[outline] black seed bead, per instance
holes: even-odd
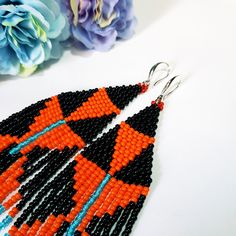
[[[78,108],[85,102],[87,101],[89,97],[91,97],[94,93],[98,91],[98,89],[89,89],[91,90],[83,91],[70,92],[62,93],[59,96],[58,94],[58,98],[60,105],[61,109],[63,113],[64,117],[67,117]]]
[[[124,86],[110,87],[106,88],[106,91],[109,97],[113,103],[114,104],[120,109],[124,109],[125,106],[129,104],[129,102],[133,100],[141,91],[141,87],[138,85],[132,85],[126,86],[122,85]]]
[[[130,202],[127,206],[122,213],[121,217],[119,219],[116,224],[115,229],[112,231],[111,236],[118,236],[121,232],[123,227],[126,223],[127,220],[130,215],[131,211],[134,209],[135,205],[135,203],[134,202]]]
[[[45,188],[40,191],[33,201],[29,203],[29,205],[23,212],[20,217],[18,217],[14,225],[18,228],[26,221],[29,215],[30,215],[40,202],[44,196],[50,189],[49,184],[45,187]],[[20,204],[17,204],[17,208],[20,209],[22,209],[22,206],[19,207]]]
[[[79,231],[77,230],[74,232],[74,236],[81,236],[83,234]]]
[[[32,215],[34,214],[34,217],[31,217],[28,222],[27,224],[30,226],[31,225],[35,222],[36,219],[38,219],[42,222],[46,222],[45,221],[50,214],[58,208],[58,204],[63,204],[64,202],[62,198],[65,193],[65,192],[69,191],[71,187],[73,187],[74,184],[73,181],[69,181],[68,183],[64,183],[66,182],[64,181],[55,186],[52,187],[54,187],[47,197],[43,200],[36,210]],[[64,189],[60,192],[59,192],[61,188],[62,189]]]
[[[49,163],[38,173],[27,183],[20,188],[19,193],[24,196],[25,193],[30,191],[33,193],[39,190],[38,186],[44,185],[45,182],[51,177],[67,162],[68,158],[69,158],[75,154],[78,149],[78,147],[74,147],[74,148],[70,150],[67,146],[61,153],[57,150],[52,151],[49,155],[51,156],[51,159]]]
[[[56,233],[56,236],[63,236],[65,232],[66,232],[70,225],[70,223],[66,221],[64,221],[62,225],[61,225],[59,229]]]
[[[50,214],[54,213],[57,209],[58,209],[59,205],[63,204],[63,195],[65,195],[65,192],[70,191],[71,187],[73,187],[73,181],[63,180],[62,182],[55,184],[57,185],[52,186],[52,192],[48,195],[48,199],[46,201],[46,198],[42,204],[44,204],[44,209],[43,207],[41,211],[38,211],[38,219],[42,222],[44,222]],[[58,213],[57,215],[53,214],[58,217]],[[68,177],[68,178],[69,179],[71,176]],[[58,191],[63,190],[60,192]]]
[[[0,134],[2,135],[6,135],[8,134],[12,136],[16,136],[19,138],[25,134],[26,133],[30,131],[29,126],[33,123],[35,122],[34,118],[40,115],[40,110],[46,108],[45,102],[50,100],[46,99],[38,102],[27,107],[21,111],[12,115],[8,118],[0,123]]]
[[[21,226],[27,218],[26,214],[24,213],[23,212],[21,216],[17,218],[16,222],[14,224],[15,227],[20,228]]]
[[[37,209],[33,211],[30,216],[26,223],[28,225],[31,227],[36,220],[36,218],[37,220],[41,211],[45,211],[45,208],[47,204],[50,199],[48,195],[47,197],[44,198],[43,202],[41,202],[39,206],[36,208]],[[39,220],[41,220],[40,218]]]
[[[78,149],[74,148],[64,155],[63,163],[59,162],[60,158],[57,159],[59,159],[57,164],[53,166],[49,166],[49,169],[47,169],[43,176],[39,176],[43,178],[42,179],[35,177],[20,189],[19,192],[21,191],[24,192],[22,200],[19,202],[17,206],[20,211],[24,206],[25,206],[27,202],[31,200],[35,193],[41,189],[50,177],[54,175],[56,171],[62,167],[67,158],[65,157],[70,157],[71,154],[74,154],[75,150],[77,150]],[[68,170],[75,171],[73,170],[74,166],[78,163],[75,161],[70,162],[67,167],[61,173],[65,175],[67,173],[66,170]],[[28,184],[31,183],[36,183],[32,185]],[[65,151],[61,153],[63,154]],[[61,175],[62,174],[58,175],[61,176]],[[24,193],[27,192],[27,194]]]
[[[112,113],[111,115],[105,115],[101,117],[97,118],[90,118],[82,120],[76,121],[71,121],[66,124],[74,131],[72,132],[74,132],[80,136],[87,144],[91,142],[112,120],[116,115],[116,113]]]
[[[22,157],[22,154],[20,153],[13,155],[9,154],[10,150],[18,145],[15,143],[14,143],[10,145],[5,149],[1,152],[0,153],[0,175],[5,171],[16,161],[21,157]]]
[[[105,213],[105,214],[99,222],[97,226],[96,225],[96,229],[93,234],[95,236],[100,236],[102,231],[103,231],[104,227],[105,226],[107,221],[110,219],[110,215],[107,213]]]
[[[152,165],[153,157],[152,159],[154,145],[150,144],[147,149],[144,149],[140,155],[132,161],[130,161],[128,165],[124,167],[114,175],[115,178],[124,182],[128,184],[132,184],[145,186],[149,187],[151,183]]]
[[[101,236],[109,236],[110,228],[111,230],[112,221],[112,217],[111,215],[109,219],[108,218],[106,222],[104,222],[103,227],[104,225],[103,229],[103,233],[102,231]]]
[[[56,216],[60,214],[67,215],[66,211],[68,207],[71,209],[75,204],[76,203],[71,204],[72,198],[76,191],[73,187],[75,182],[73,178],[74,174],[75,174],[75,170],[71,171],[71,169],[69,173],[67,170],[67,174],[63,173],[60,173],[65,175],[60,178],[61,182],[54,182],[54,184],[52,187],[53,192],[50,195],[49,202],[48,200],[47,206],[44,210],[39,213],[39,218],[41,222],[44,222],[49,215],[52,214]],[[57,193],[62,189],[62,190],[58,195]]]
[[[54,164],[58,158],[60,151],[59,150],[55,150],[48,154],[50,157],[50,161],[47,166],[44,167],[40,172],[35,175],[33,179],[32,179],[27,183],[21,187],[19,191],[21,195],[23,195],[31,188],[36,184],[34,183],[40,183],[40,179],[44,177],[45,175],[49,174],[49,170],[51,166],[54,166]]]
[[[128,221],[122,234],[122,236],[126,236],[130,235],[130,234],[132,231],[132,229],[137,219],[137,217],[143,206],[144,202],[146,198],[144,195],[141,195],[139,198],[137,203],[131,214],[131,215]]]
[[[50,150],[49,148],[44,148],[43,150],[40,146],[36,146],[35,148],[26,155],[28,159],[22,166],[22,167],[25,171],[32,165],[36,162],[42,157],[47,154]]]
[[[54,179],[45,185],[43,189],[41,189],[32,202],[29,203],[29,206],[28,206],[17,220],[14,225],[19,228],[25,222],[28,217],[34,210],[36,208],[43,198],[50,190],[55,188],[55,186],[59,185],[60,182],[65,178],[66,174],[67,173],[69,177],[75,173],[74,166],[77,164],[76,161],[73,161],[66,166]],[[27,202],[27,201],[23,200],[25,201],[20,201],[20,202],[16,207],[20,210],[24,207]]]
[[[113,215],[114,216],[111,216],[110,220],[106,222],[106,224],[104,226],[104,230],[102,234],[102,236],[109,236],[110,234],[110,232],[112,228],[119,218],[122,213],[124,209],[125,208],[123,208],[120,206],[118,206],[116,210]]]
[[[44,156],[45,154],[44,152],[42,156],[38,156],[38,158],[39,161],[34,165],[32,166],[28,166],[28,167],[23,174],[23,175],[18,178],[18,181],[22,183],[24,181],[29,177],[32,175],[38,170],[44,166],[44,165],[49,163],[52,157],[50,155]],[[41,159],[40,161],[39,159]]]
[[[84,150],[81,154],[89,160],[95,163],[101,168],[106,171],[109,171],[110,167],[110,163],[112,160],[112,156],[114,152],[115,141],[116,139],[119,126],[117,125],[116,127],[112,129],[107,133],[105,134],[90,145],[84,149]]]
[[[67,203],[67,205],[65,205],[62,211],[63,213],[63,215],[67,215],[71,212],[72,208],[74,208],[76,206],[76,202],[74,200],[70,199],[69,199]]]
[[[93,234],[92,233],[94,230],[100,219],[98,216],[94,216],[87,227],[86,227],[85,231],[89,234]]]
[[[126,123],[136,130],[147,135],[151,137],[154,137],[156,132],[157,124],[160,110],[157,105],[152,105],[148,107],[131,117],[127,119]]]
[[[60,194],[57,199],[53,199],[55,200],[51,203],[52,209],[53,210],[52,213],[56,216],[57,216],[61,214],[67,215],[65,213],[65,210],[67,210],[67,207],[70,206],[71,201],[73,201],[72,198],[76,192],[76,191],[73,187],[75,183],[75,182],[71,176],[72,179],[69,180],[66,187],[65,188]]]

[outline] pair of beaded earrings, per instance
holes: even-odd
[[[86,91],[69,92],[38,102],[11,116],[0,123],[0,214],[6,214],[0,225],[0,231],[11,225],[10,230],[3,236],[36,236],[66,235],[99,236],[125,236],[129,235],[146,198],[151,182],[154,140],[159,114],[164,105],[163,100],[178,87],[180,82],[175,82],[176,76],[168,81],[161,94],[152,104],[113,128],[98,139],[92,141],[120,112],[130,102],[139,95],[147,91],[150,86],[154,73],[158,72],[162,75],[154,85],[168,76],[170,71],[167,63],[159,63],[152,67],[147,81],[135,85],[94,89]]]

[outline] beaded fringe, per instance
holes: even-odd
[[[162,104],[153,104],[116,126],[97,140],[92,141],[111,120],[142,90],[140,85],[93,90],[85,92],[77,92],[77,100],[73,93],[62,94],[44,101],[44,106],[33,119],[27,119],[23,116],[24,112],[8,120],[9,130],[15,117],[24,117],[25,129],[20,131],[12,131],[0,137],[4,141],[0,147],[2,158],[9,157],[10,161],[0,159],[3,164],[0,180],[0,199],[2,203],[0,207],[0,214],[7,210],[8,215],[0,224],[0,230],[11,224],[10,230],[5,236],[12,236],[37,235],[42,236],[59,235],[81,235],[85,236],[106,235],[116,236],[121,235],[125,236],[130,234],[148,193],[151,182],[153,150],[158,119]],[[17,189],[16,193],[7,200],[4,198]],[[5,126],[7,121],[2,121],[0,128]],[[12,132],[18,132],[14,137]],[[25,108],[28,113],[31,109]],[[82,96],[79,102],[78,96]],[[30,114],[36,114],[36,110]],[[83,152],[77,152],[83,148]]]
[[[8,215],[0,224],[0,231],[17,218],[16,225],[19,225],[27,219],[26,214],[19,218],[18,216],[35,195],[40,193],[39,198],[36,197],[36,202],[30,207],[34,209],[42,199],[46,193],[51,194],[56,191],[48,191],[48,180],[58,172],[78,151],[91,142],[122,109],[140,93],[143,91],[142,85],[131,85],[129,86],[111,87],[78,92],[67,92],[51,98],[40,101],[11,116],[0,123],[0,214],[8,210]],[[15,194],[6,200],[7,196],[17,190]],[[64,186],[63,181],[60,186]]]

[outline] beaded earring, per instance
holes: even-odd
[[[60,94],[51,98],[40,101],[11,116],[0,123],[0,215],[17,203],[17,209],[21,209],[36,192],[45,185],[49,178],[55,174],[63,165],[81,149],[86,145],[90,143],[132,100],[140,94],[146,92],[151,85],[155,85],[169,75],[170,70],[168,64],[161,62],[152,67],[149,74],[149,79],[141,83],[134,85],[103,88],[85,91],[69,92]],[[8,200],[4,200],[18,188],[20,189]],[[37,173],[28,183],[22,184],[35,174]],[[34,186],[34,191],[28,192],[29,187]],[[155,73],[157,76],[157,81],[154,77]],[[4,227],[0,223],[0,229]]]
[[[18,236],[29,235],[50,236],[52,235],[61,236],[65,235],[70,236],[75,235],[90,236],[128,236],[131,232],[134,224],[146,198],[152,181],[151,176],[152,172],[153,150],[159,114],[163,109],[164,105],[163,100],[179,86],[180,81],[174,83],[176,76],[167,83],[159,97],[152,104],[113,128],[88,146],[60,171],[55,178],[51,180],[38,192],[36,196],[23,211],[15,221],[14,224],[5,236]],[[13,218],[17,212],[21,211],[24,205],[24,200],[22,199],[18,206],[11,209],[8,217],[3,224],[8,224]],[[31,193],[35,191],[33,184],[25,187],[25,198],[31,198]]]

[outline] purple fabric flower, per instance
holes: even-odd
[[[61,4],[64,11],[67,15],[71,24],[71,35],[74,40],[77,44],[82,45],[86,48],[93,49],[101,51],[105,51],[110,49],[114,44],[117,39],[128,39],[133,35],[136,22],[136,18],[134,17],[132,0],[59,0]]]

